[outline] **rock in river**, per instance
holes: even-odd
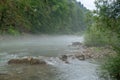
[[[8,61],[8,64],[27,64],[36,65],[41,64],[45,64],[47,63],[43,60],[41,60],[33,58],[25,58],[21,59],[12,59]]]
[[[66,55],[62,55],[58,58],[61,60],[65,62],[65,63],[69,63],[67,59],[68,59],[68,56]]]
[[[75,54],[75,57],[80,60],[85,60],[85,55],[81,54]]]
[[[83,44],[80,42],[72,42],[72,46],[81,46]]]

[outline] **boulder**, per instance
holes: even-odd
[[[68,57],[67,55],[62,55],[59,57],[62,61],[66,61]]]
[[[67,59],[68,59],[68,55],[62,55],[58,58],[61,60],[65,62],[65,63],[69,63]]]
[[[22,59],[12,59],[8,61],[8,64],[30,64],[34,65],[39,64],[46,64],[46,62],[42,60],[31,58],[24,58]]]

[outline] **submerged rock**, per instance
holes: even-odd
[[[82,54],[63,54],[65,55],[62,55],[58,58],[61,60],[66,63],[69,63],[69,60],[77,59],[80,60],[85,60],[86,58],[86,56]]]
[[[24,58],[22,59],[12,59],[8,61],[8,64],[30,64],[34,65],[39,64],[46,64],[46,62],[42,60],[31,58]]]
[[[0,73],[0,77],[2,75],[9,75],[6,73]]]
[[[80,42],[72,42],[72,46],[81,46],[83,44]]]
[[[75,57],[80,60],[85,60],[85,55],[81,54],[75,54]]]

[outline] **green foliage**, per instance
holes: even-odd
[[[120,30],[120,22],[119,24],[120,18],[120,14],[119,16],[120,12],[120,8],[118,7],[120,7],[120,3],[119,0],[113,1],[115,0],[97,0],[96,3],[97,8],[96,13],[98,16],[99,14],[98,18],[99,16],[99,21],[104,25],[102,26],[104,29],[108,29],[112,31],[117,34],[119,34],[120,33],[119,28]]]
[[[15,30],[20,33],[24,32],[27,33],[36,33],[34,34],[43,33],[69,33],[78,32],[84,30],[85,30],[86,25],[84,24],[85,22],[84,20],[87,9],[83,7],[81,3],[78,3],[74,0],[59,0],[61,1],[55,0],[1,0],[0,3],[0,27],[1,33],[7,33],[11,32],[10,26],[12,26],[12,30]]]
[[[85,44],[93,44],[97,45],[102,44],[114,45],[118,45],[119,44],[120,30],[119,31],[120,27],[120,22],[119,24],[120,19],[119,18],[117,14],[119,14],[118,7],[117,5],[117,7],[113,7],[113,5],[116,6],[115,4],[119,5],[118,4],[117,1],[105,0],[96,0],[95,4],[96,4],[97,9],[93,12],[95,13],[89,14],[90,15],[93,17],[91,17],[93,21],[94,22],[90,24],[86,33],[85,37],[86,39]],[[88,15],[87,19],[88,18],[89,21],[90,19],[90,18]],[[111,10],[114,9],[114,11]],[[114,17],[116,17],[117,15],[117,18]],[[116,15],[113,15],[114,14]]]
[[[103,65],[106,70],[110,73],[110,75],[118,80],[120,79],[120,1],[118,0],[95,0],[97,1],[95,3],[97,8],[94,12],[93,20],[94,22],[89,28],[88,26],[88,30],[87,30],[85,38],[86,38],[86,42],[84,42],[88,45],[99,45],[103,44],[112,45],[114,49],[117,53],[117,56],[113,57],[110,57],[107,62]]]
[[[111,45],[115,46],[113,45],[118,45],[119,43],[118,39],[117,34],[111,31],[111,30],[99,28],[101,27],[98,27],[103,25],[98,25],[98,23],[93,23],[87,30],[85,33],[85,37],[84,35],[85,39],[85,42],[84,40],[85,45],[90,46],[100,46]]]
[[[110,57],[106,63],[102,66],[103,68],[104,69],[108,71],[112,78],[114,78],[118,80],[120,79],[120,55],[118,55],[114,57]]]
[[[103,46],[107,44],[108,40],[109,40],[107,36],[96,27],[97,24],[95,23],[93,24],[92,25],[86,32],[85,35],[85,42],[84,40],[85,45],[90,46]]]
[[[7,32],[7,34],[14,35],[15,36],[21,34],[11,26],[10,27]]]

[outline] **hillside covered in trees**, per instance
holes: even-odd
[[[76,2],[76,0],[59,0],[61,1],[55,0],[0,0],[0,33],[3,34],[19,34],[24,33],[41,34],[47,33],[54,34],[52,33],[63,34],[67,34],[71,33],[78,32],[85,30],[86,26],[85,21],[85,15],[88,11],[80,2]]]

